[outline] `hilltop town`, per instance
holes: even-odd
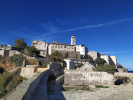
[[[93,51],[88,51],[88,47],[82,44],[78,45],[76,43],[76,36],[72,34],[71,39],[71,44],[61,43],[56,42],[58,41],[54,41],[51,43],[45,42],[40,40],[36,40],[32,41],[32,46],[27,46],[24,40],[23,39],[17,40],[15,42],[14,46],[8,45],[0,45],[0,60],[1,58],[0,65],[0,77],[5,77],[4,79],[0,78],[1,81],[2,79],[3,84],[1,84],[2,90],[0,90],[0,97],[4,97],[5,99],[6,100],[11,100],[10,98],[13,97],[15,98],[13,100],[21,100],[23,97],[23,100],[36,100],[35,98],[41,98],[37,100],[43,100],[42,99],[42,97],[39,97],[41,90],[41,86],[42,86],[40,82],[44,79],[43,84],[45,87],[44,91],[45,90],[47,89],[47,96],[50,98],[55,98],[53,99],[46,99],[49,100],[54,100],[58,98],[60,99],[58,100],[65,100],[65,98],[68,100],[69,96],[70,96],[72,91],[76,93],[78,92],[76,90],[90,91],[90,89],[95,90],[97,89],[95,88],[109,88],[115,85],[119,85],[129,83],[133,84],[133,74],[129,73],[128,74],[128,69],[124,68],[122,65],[118,64],[116,56],[112,56],[105,54],[100,54],[99,52],[92,50]],[[20,95],[19,92],[22,85],[23,89],[23,91]],[[10,78],[8,77],[13,77],[6,84],[4,83]],[[111,95],[117,91],[116,89],[114,92],[111,92]],[[61,94],[62,90],[65,97]],[[27,81],[29,82],[27,88]],[[16,83],[13,82],[17,79]],[[12,87],[13,83],[15,85]],[[18,95],[13,95],[16,93]],[[32,93],[31,94],[31,89],[32,89]],[[29,96],[30,93],[32,96]],[[26,99],[26,98],[30,98],[31,99]],[[34,88],[30,88],[30,87],[34,87]],[[99,91],[103,91],[105,90],[101,90]],[[12,92],[9,94],[7,93]],[[13,74],[16,73],[18,74]],[[17,75],[18,77],[15,76]],[[14,89],[17,88],[19,89]],[[20,99],[15,99],[18,98]]]

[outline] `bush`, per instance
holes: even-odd
[[[25,60],[26,58],[21,54],[16,54],[10,58],[11,62],[13,62],[18,66],[22,66],[24,58]]]
[[[121,65],[117,65],[117,68],[123,68],[123,66]]]
[[[28,46],[24,48],[24,54],[32,57],[37,56],[41,53],[34,47],[33,47]]]
[[[77,68],[81,68],[79,67],[83,66],[83,64],[79,64],[78,63]]]
[[[94,71],[101,71],[110,73],[114,73],[115,71],[115,67],[116,69],[115,65],[99,65],[101,66],[96,66],[94,69]]]
[[[4,68],[0,67],[0,73],[3,73],[5,71]]]
[[[105,60],[101,58],[97,58],[94,62],[99,65],[103,65],[107,62]]]
[[[21,78],[20,73],[21,69],[18,69],[18,70],[12,73],[6,72],[5,72],[2,74],[0,74],[0,97],[2,97],[15,88],[21,83],[24,82],[22,81],[26,79],[22,77]]]

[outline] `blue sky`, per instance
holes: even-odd
[[[88,47],[89,51],[94,50],[103,53],[116,56],[119,63],[130,70],[133,70],[133,45],[132,47],[133,41],[133,4],[133,0],[0,0],[0,44],[9,44],[14,45],[14,40],[22,38],[30,45],[33,40],[41,40],[51,42],[55,40],[61,43],[66,43],[70,44],[70,38],[72,34],[75,34],[77,39],[77,44],[84,44]]]

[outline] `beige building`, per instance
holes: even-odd
[[[94,60],[98,58],[100,58],[100,53],[99,53],[95,51],[91,51],[87,53],[89,54],[88,55],[92,57],[93,59]]]
[[[101,58],[105,60],[106,62],[107,63],[111,65],[116,65],[117,61],[116,63],[116,57],[114,56],[110,57],[109,55],[101,54],[100,57]]]
[[[76,46],[67,44],[61,43],[51,43],[49,46],[49,51],[48,49],[49,55],[54,51],[75,51],[75,47]]]
[[[40,51],[40,56],[46,57],[48,50],[48,43],[46,43],[43,41],[38,40],[34,40],[33,42],[32,40],[32,46],[36,48],[36,49]]]
[[[44,41],[37,40],[33,40],[35,41],[32,41],[32,46],[33,46],[38,50],[46,50],[46,46]]]
[[[117,63],[117,59],[116,56],[110,56],[110,57],[116,66]]]

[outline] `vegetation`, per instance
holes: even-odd
[[[35,56],[38,56],[40,53],[37,49],[33,47],[28,46],[24,48],[24,54],[28,55],[29,56],[33,56],[31,57]]]
[[[65,53],[65,58],[68,58],[68,53],[69,52]]]
[[[25,60],[26,58],[21,54],[16,54],[11,57],[10,58],[11,62],[13,62],[18,66],[22,66],[24,58]]]
[[[81,68],[79,67],[83,66],[83,64],[79,64],[78,63],[77,68]]]
[[[84,59],[89,59],[89,63],[94,63],[93,58],[87,54],[84,56]]]
[[[26,79],[22,77],[21,78],[20,73],[21,69],[18,69],[18,70],[12,73],[6,72],[6,71],[2,74],[0,74],[0,98],[4,96],[16,87],[21,83],[24,82],[22,81]]]
[[[0,74],[1,74],[5,71],[4,68],[0,67]]]
[[[62,87],[64,88],[64,92],[65,91],[76,90],[74,91],[80,90],[91,91],[89,87],[86,85],[79,85],[81,86],[69,87]]]
[[[27,45],[26,41],[25,43],[23,39],[19,39],[21,40],[15,40],[15,42],[14,47],[21,48],[25,48]]]
[[[123,66],[119,64],[118,66],[117,64],[117,68],[123,68]]]
[[[109,88],[109,86],[97,85],[94,86],[97,88]]]
[[[53,51],[51,55],[47,57],[47,64],[50,64],[50,62],[58,62],[63,63],[63,66],[65,66],[65,63],[63,59],[65,59],[60,55],[62,54],[57,51],[54,51],[54,53]]]
[[[107,62],[101,58],[97,58],[94,62],[99,65],[103,65]]]
[[[101,71],[110,73],[114,73],[115,71],[115,67],[116,69],[115,65],[109,65],[105,64],[105,65],[96,66],[94,69],[94,71]]]

